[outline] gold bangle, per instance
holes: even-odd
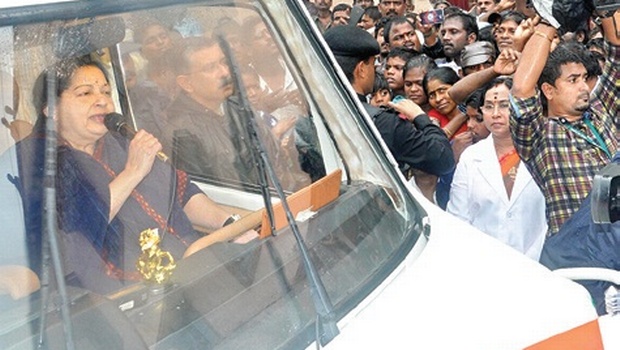
[[[451,138],[453,133],[451,132],[446,128],[444,129],[443,130],[446,135],[448,139]]]
[[[546,33],[541,32],[537,30],[534,33],[534,34],[544,38],[547,39],[551,44],[553,41],[553,39],[549,37]]]

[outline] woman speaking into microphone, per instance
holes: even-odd
[[[58,225],[66,242],[83,242],[69,246],[74,250],[66,252],[72,279],[69,283],[105,293],[141,279],[135,266],[141,252],[139,234],[146,229],[158,229],[162,250],[171,253],[174,258],[180,259],[187,246],[200,237],[192,225],[216,229],[232,221],[231,215],[219,207],[193,184],[184,172],[173,169],[168,163],[155,159],[163,147],[155,137],[143,130],[138,130],[130,141],[117,132],[110,132],[104,123],[105,116],[115,111],[106,70],[97,62],[83,57],[64,60],[41,74],[34,87],[34,104],[38,114],[33,133],[17,145],[28,238],[31,243],[31,257],[40,256],[43,191],[43,175],[45,122],[52,118],[56,121],[58,145],[57,151],[56,200],[58,211]],[[49,77],[55,78],[55,91],[47,91]],[[33,271],[40,272],[40,261],[31,258]],[[48,96],[55,96],[55,101],[48,101]]]

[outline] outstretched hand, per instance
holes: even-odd
[[[493,68],[494,72],[499,75],[512,75],[516,70],[520,56],[520,53],[514,49],[506,48],[500,54],[496,60]]]
[[[540,16],[537,15],[533,18],[528,18],[520,23],[515,31],[514,37],[515,47],[518,51],[522,51],[525,45],[525,44],[534,33],[535,31],[535,27],[541,20]]]

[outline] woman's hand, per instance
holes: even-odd
[[[506,48],[500,54],[496,60],[493,68],[495,73],[499,75],[512,75],[516,70],[518,62],[520,57],[520,53],[514,49]]]
[[[513,39],[515,43],[515,48],[520,52],[524,49],[525,44],[534,33],[535,31],[535,26],[540,22],[540,18],[541,17],[537,16],[533,18],[528,18],[524,20],[520,23],[515,31],[514,37]]]
[[[145,177],[150,173],[157,154],[162,149],[162,145],[154,136],[143,130],[139,130],[130,142],[125,169],[117,175],[117,177],[109,184],[110,198],[110,205],[109,222],[111,222],[132,192]]]
[[[162,145],[154,136],[143,130],[141,130],[136,133],[135,137],[131,140],[128,151],[128,155],[125,167],[125,171],[129,171],[132,175],[136,176],[141,180],[151,171],[155,158],[162,149]]]

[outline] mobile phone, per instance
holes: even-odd
[[[436,24],[443,23],[444,19],[444,10],[442,9],[435,9],[437,10],[426,11],[428,12],[423,12],[419,14],[420,19],[420,23],[425,25],[432,24]]]

